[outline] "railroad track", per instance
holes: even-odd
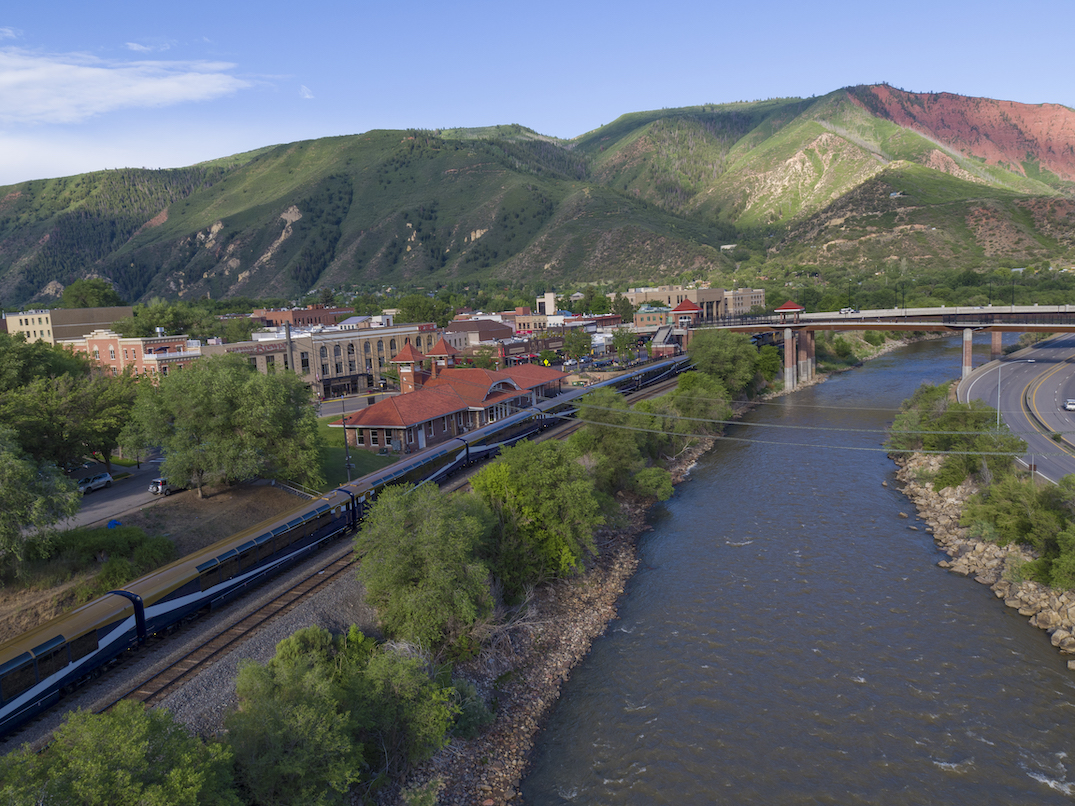
[[[190,679],[210,663],[240,645],[270,620],[293,609],[310,596],[325,587],[354,565],[356,561],[353,553],[349,553],[318,569],[311,572],[253,613],[220,630],[171,665],[129,690],[97,712],[108,711],[122,700],[132,700],[151,705],[166,697],[174,688]]]

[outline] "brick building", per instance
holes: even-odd
[[[202,356],[201,343],[197,340],[190,340],[184,335],[144,337],[123,337],[109,330],[97,330],[80,340],[66,341],[66,345],[79,352],[87,353],[115,375],[120,374],[130,367],[135,376],[149,376],[166,375],[170,372],[180,370]]]
[[[401,385],[405,393],[385,399],[340,421],[337,425],[345,428],[348,445],[366,449],[410,453],[451,439],[533,405],[541,398],[556,395],[566,374],[554,369],[527,364],[501,371],[455,368],[454,363],[456,351],[442,339],[426,356],[409,345],[391,360],[399,366]],[[423,366],[427,358],[433,359],[427,371]]]

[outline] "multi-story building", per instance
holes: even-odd
[[[750,313],[753,308],[765,309],[765,289],[733,289],[725,291],[725,316],[742,316]]]
[[[200,341],[188,339],[186,335],[166,336],[162,334],[152,337],[123,337],[109,330],[96,330],[82,339],[64,341],[65,345],[79,352],[87,353],[115,375],[123,373],[128,368],[132,368],[133,375],[146,376],[166,375],[170,372],[180,370],[202,356]]]
[[[744,315],[755,305],[765,307],[765,289],[738,289],[728,290],[717,288],[694,288],[677,285],[668,286],[633,288],[622,294],[634,306],[646,303],[658,303],[673,308],[686,300],[699,307],[698,320],[710,320],[722,317]],[[614,293],[608,295],[610,299],[616,298]]]
[[[97,330],[109,330],[116,321],[133,315],[133,308],[129,306],[117,306],[113,307],[81,308],[67,308],[32,310],[4,314],[7,330],[10,334],[23,333],[28,341],[43,341],[53,346],[59,342],[80,339]]]
[[[315,303],[302,308],[267,309],[257,309],[252,312],[251,317],[263,319],[268,327],[276,327],[287,324],[293,327],[299,326],[306,327],[335,325],[340,319],[353,316],[355,312],[352,308],[329,307]]]
[[[418,349],[429,349],[439,340],[441,333],[432,322],[350,330],[331,328],[316,328],[309,330],[294,330],[286,326],[270,332],[256,333],[252,341],[223,344],[206,344],[202,349],[207,354],[235,353],[247,356],[253,365],[263,373],[280,369],[293,370],[310,385],[315,394],[323,398],[360,393],[379,386],[383,371],[390,368],[390,359],[407,344],[412,344]]]

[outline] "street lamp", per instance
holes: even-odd
[[[345,398],[341,395],[341,410],[343,418],[345,445],[345,464],[348,483],[351,483],[351,473],[350,473],[352,466],[349,454],[349,445],[346,434],[346,421]]]
[[[1001,371],[1005,363],[1001,361],[998,364],[998,381],[997,404],[997,411],[996,426],[999,431],[1000,425],[1001,401]],[[1017,359],[1009,363],[1035,363],[1035,359]]]

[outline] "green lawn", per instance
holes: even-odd
[[[321,469],[326,481],[326,489],[332,489],[346,482],[344,432],[342,428],[331,428],[328,423],[340,421],[340,414],[318,418],[319,429],[325,444],[321,453]],[[351,480],[355,479],[393,463],[397,457],[389,456],[381,456],[367,450],[351,448],[350,453],[351,462],[354,466],[351,470]]]

